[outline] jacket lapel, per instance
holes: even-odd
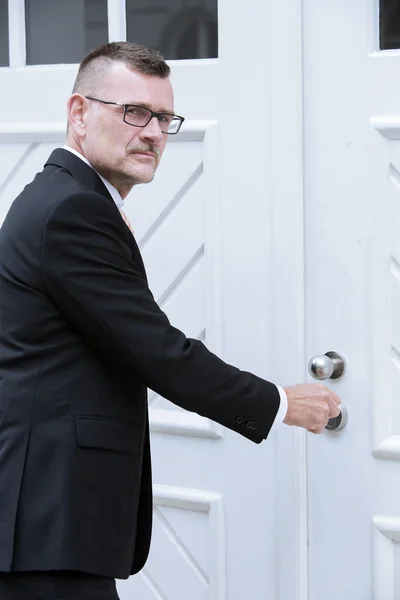
[[[76,179],[86,187],[102,195],[111,201],[118,211],[118,208],[113,200],[106,187],[98,175],[95,170],[74,154],[62,148],[57,148],[52,153],[44,166],[51,165],[61,167],[67,171]]]
[[[76,179],[87,188],[100,194],[111,201],[116,210],[119,210],[110,194],[95,170],[74,154],[62,148],[57,148],[51,154],[44,166],[51,165],[59,167],[67,171]],[[145,268],[138,245],[128,226],[125,224],[130,237],[130,247],[133,261],[141,274],[147,279]]]

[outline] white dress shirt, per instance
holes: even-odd
[[[282,387],[277,386],[280,397],[280,405],[278,411],[271,429],[271,432],[282,424],[287,412],[288,404],[286,393]],[[121,211],[124,207],[124,201],[116,188],[111,184],[101,175],[96,170],[96,172],[106,187],[115,203]],[[87,159],[77,151],[64,144],[63,149],[69,151],[85,162],[89,166],[93,168]]]
[[[117,189],[111,184],[101,175],[96,170],[96,172],[106,187],[115,203],[120,210],[124,208],[124,201],[121,196]],[[63,149],[67,150],[75,155],[83,161],[89,166],[93,168],[89,161],[84,156],[74,149],[64,144]]]

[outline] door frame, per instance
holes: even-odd
[[[268,182],[267,194],[269,247],[270,251],[268,272],[271,288],[269,328],[272,332],[269,355],[272,379],[281,385],[291,385],[308,380],[305,350],[304,212],[303,98],[303,9],[301,0],[270,0],[267,4],[268,13],[265,20],[269,25],[264,40],[266,45],[267,65],[266,69],[269,125],[267,133],[268,157],[263,175]],[[307,489],[307,432],[302,429],[283,426],[274,434],[275,474],[275,526],[278,582],[277,599],[308,600],[308,512]]]
[[[262,314],[259,331],[249,329],[248,339],[264,334],[267,338],[262,356],[252,358],[251,367],[261,375],[281,385],[292,385],[306,380],[304,276],[303,102],[302,0],[258,2],[251,6],[251,19],[248,4],[235,2],[236,18],[249,25],[241,43],[237,44],[237,30],[231,24],[232,0],[219,0],[219,60],[229,62],[228,71],[234,70],[237,75],[228,77],[227,85],[221,86],[221,105],[219,117],[221,140],[235,145],[237,138],[231,127],[234,117],[233,111],[239,101],[245,105],[252,101],[256,109],[263,110],[263,119],[256,120],[244,131],[245,151],[254,148],[262,157],[262,165],[251,172],[251,159],[246,164],[251,174],[251,180],[236,178],[231,174],[243,172],[243,155],[221,153],[223,257],[234,256],[240,267],[247,269],[256,281],[246,285],[259,298],[255,303],[255,311]],[[273,455],[275,505],[273,509],[276,546],[276,599],[308,600],[307,447],[307,435],[304,430],[283,426],[271,435],[272,442],[266,444],[266,452]],[[250,256],[251,265],[238,254],[237,243],[250,226],[253,240],[249,243],[259,251]],[[241,69],[251,70],[254,86],[250,93],[239,86]],[[225,358],[242,364],[247,360],[243,354],[228,353]],[[238,289],[242,282],[236,283],[232,280],[225,289]],[[229,315],[230,306],[225,298],[224,313]],[[261,59],[247,61],[252,52]],[[246,198],[246,215],[240,204]],[[228,343],[227,348],[237,348],[238,343]]]

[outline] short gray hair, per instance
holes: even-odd
[[[170,68],[162,56],[158,51],[139,44],[128,42],[111,42],[96,48],[89,53],[81,62],[75,82],[72,93],[80,93],[84,95],[91,95],[97,93],[97,88],[104,74],[113,64],[118,62],[122,63],[132,70],[145,75],[150,75],[162,78],[167,78],[170,74]]]

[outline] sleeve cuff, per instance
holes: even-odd
[[[276,386],[279,392],[280,398],[280,405],[274,421],[270,431],[273,431],[279,428],[282,424],[286,416],[287,411],[288,407],[288,403],[286,394],[283,388],[279,386]]]

